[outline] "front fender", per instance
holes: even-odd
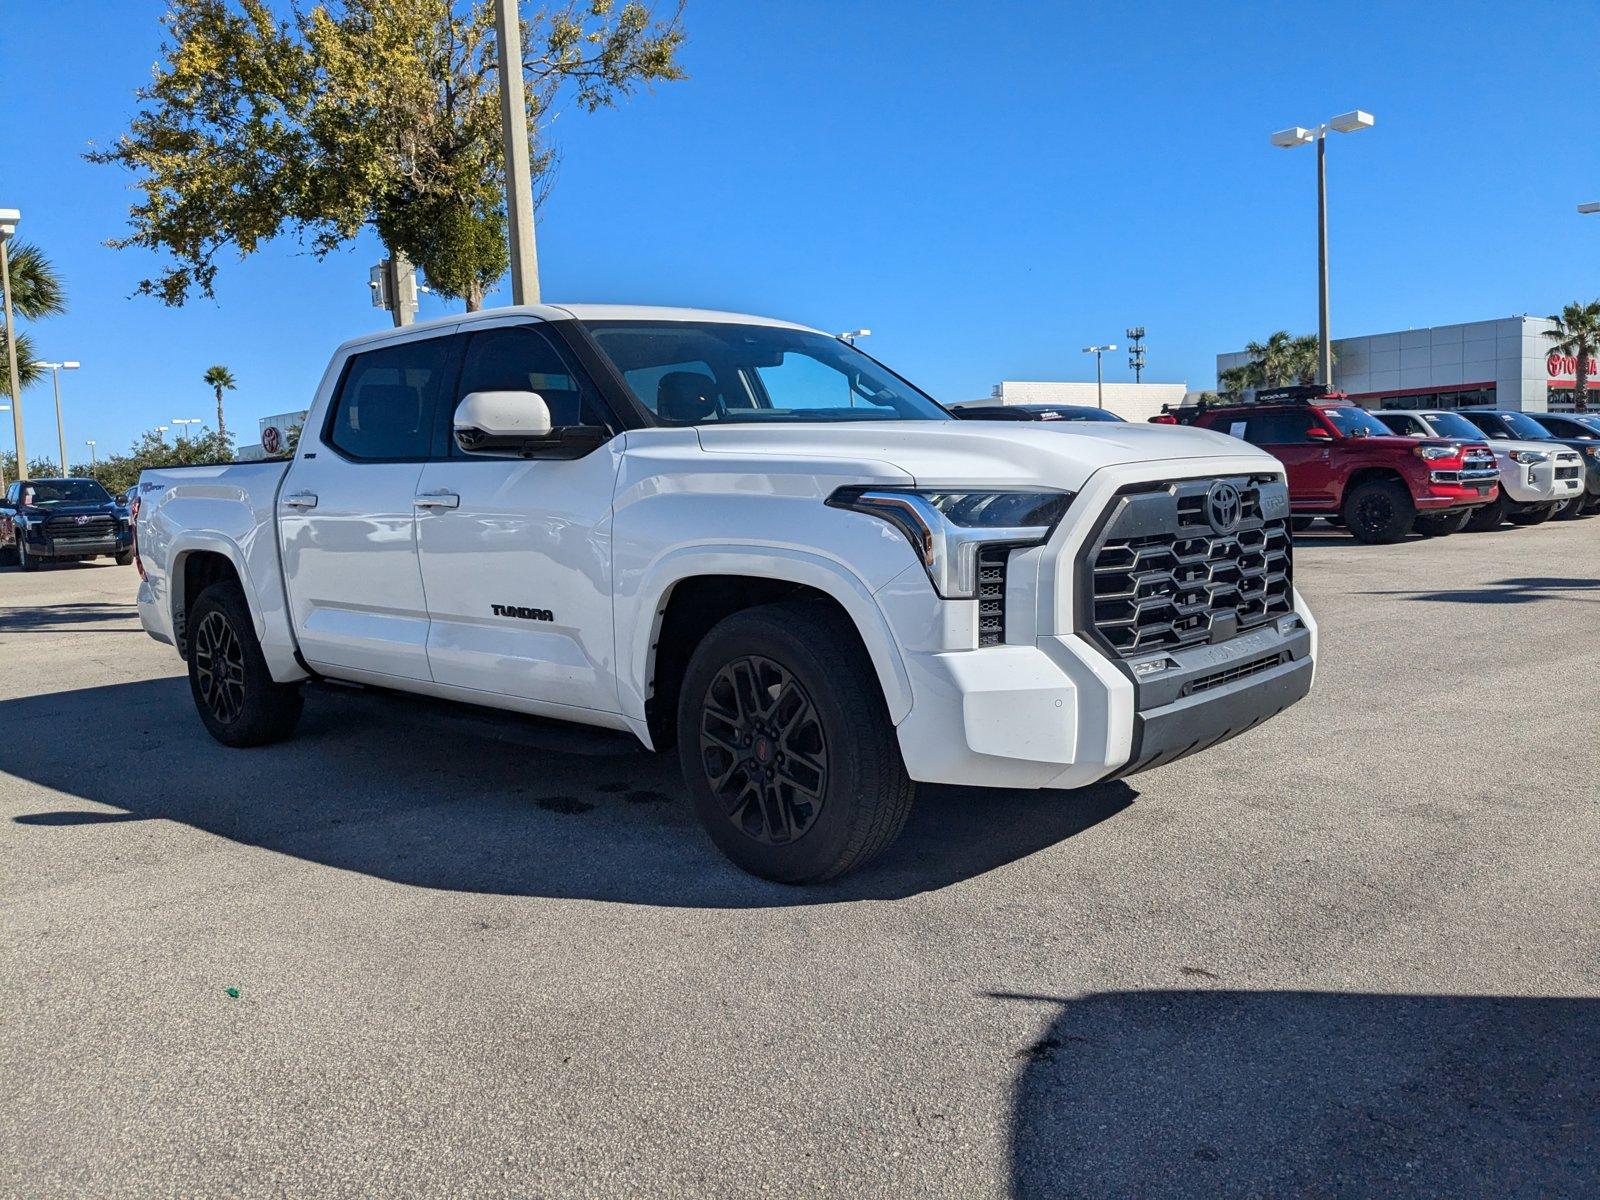
[[[731,575],[783,581],[815,588],[837,601],[850,617],[862,639],[878,677],[892,721],[898,724],[911,710],[912,695],[909,677],[887,620],[865,581],[839,561],[793,548],[731,543],[691,546],[668,552],[653,563],[630,597],[618,600],[619,697],[625,714],[643,730],[654,649],[672,588],[683,579],[706,575]]]

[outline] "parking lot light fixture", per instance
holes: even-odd
[[[1373,127],[1375,118],[1363,110],[1351,110],[1311,129],[1296,126],[1270,135],[1271,145],[1287,149],[1314,142],[1317,148],[1319,317],[1319,356],[1318,381],[1330,389],[1333,383],[1329,312],[1326,181],[1326,137],[1329,132],[1353,133]]]
[[[1114,344],[1083,347],[1083,352],[1096,354],[1097,406],[1103,410],[1103,385],[1102,368],[1103,354],[1107,352],[1115,352],[1118,347]]]
[[[53,379],[55,409],[58,429],[58,446],[60,457],[60,470],[63,477],[70,475],[68,463],[67,446],[65,438],[60,389],[60,371],[79,369],[80,363],[75,360],[68,360],[60,362],[43,362],[39,364],[51,370]]]
[[[1582,203],[1577,206],[1579,214],[1591,214],[1600,213],[1600,201],[1594,202]]]
[[[845,341],[849,344],[854,345],[856,339],[871,335],[871,330],[866,328],[862,328],[856,330],[844,332],[837,335],[839,339]]]
[[[186,440],[187,427],[201,423],[201,419],[195,418],[182,419],[174,418],[172,424],[178,426],[178,433],[179,441],[182,442]]]
[[[97,443],[95,439],[86,439],[85,444],[90,449],[91,457],[91,468],[96,465],[96,449]]]
[[[13,323],[12,291],[9,270],[9,242],[13,238],[20,219],[20,210],[4,207],[0,212],[0,287],[3,291],[3,313],[6,341],[12,416],[18,480],[28,478],[27,462],[20,396],[20,383]],[[0,472],[0,486],[5,486],[4,473]]]

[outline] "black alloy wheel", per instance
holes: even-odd
[[[715,675],[706,694],[700,726],[700,754],[711,789],[721,801],[727,819],[745,835],[767,846],[784,845],[805,835],[822,812],[828,782],[828,747],[813,699],[789,671],[770,659],[752,655],[730,661]]]
[[[1403,484],[1394,480],[1378,479],[1359,484],[1347,497],[1343,510],[1346,526],[1351,535],[1361,542],[1371,544],[1387,544],[1400,541],[1413,530],[1416,514],[1410,496]]]
[[[213,610],[206,614],[195,631],[193,650],[198,691],[213,717],[222,725],[231,725],[239,719],[244,710],[244,657],[239,638],[221,611]]]

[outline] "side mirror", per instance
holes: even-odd
[[[553,427],[548,407],[542,396],[533,391],[487,391],[470,393],[458,403],[453,420],[455,442],[465,453],[498,456],[511,455],[526,458],[576,458],[582,456],[610,439],[610,431],[602,427],[580,425]]]
[[[1307,440],[1318,441],[1332,441],[1332,436],[1328,430],[1320,426],[1312,426],[1306,433]]]

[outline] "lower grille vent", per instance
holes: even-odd
[[[1005,639],[1005,603],[1006,569],[1010,546],[993,546],[980,549],[978,559],[978,647],[984,647],[1002,644]]]

